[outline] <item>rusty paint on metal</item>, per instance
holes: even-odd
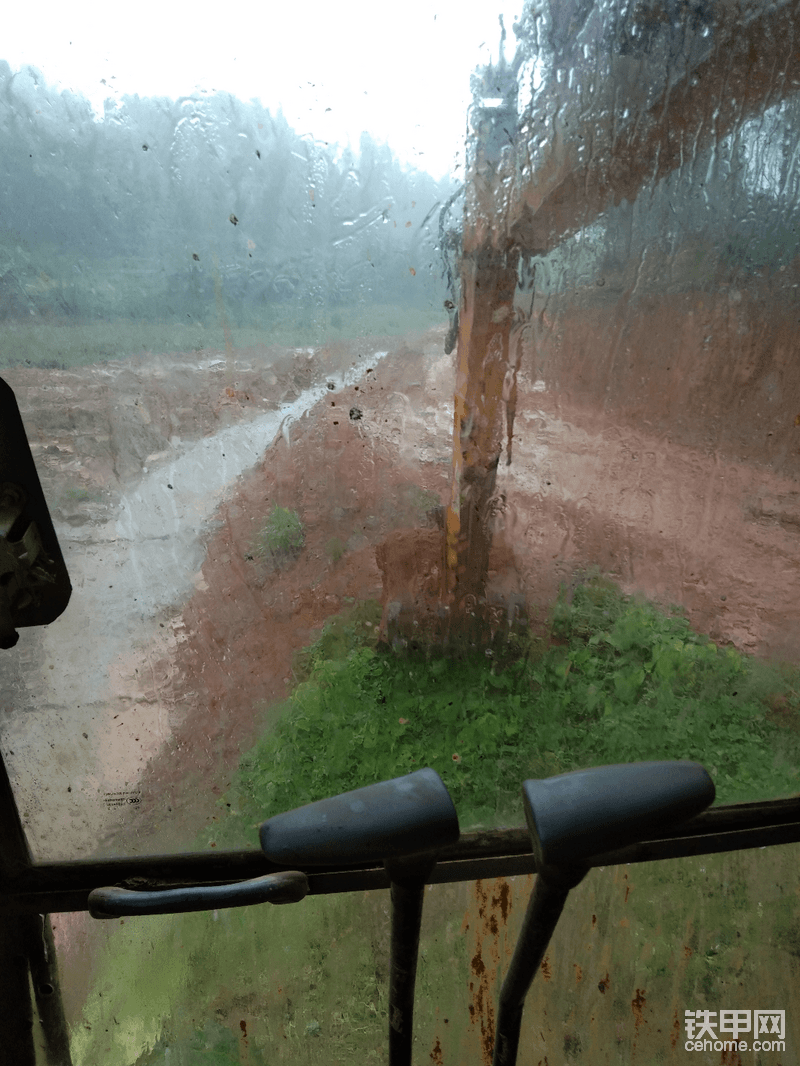
[[[508,916],[511,910],[513,897],[511,891],[511,886],[505,879],[501,878],[498,881],[499,888],[498,895],[493,897],[492,904],[500,907],[503,924],[507,924]]]
[[[474,949],[470,964],[472,979],[469,985],[471,1001],[468,1007],[471,1025],[479,1026],[481,1055],[483,1064],[490,1066],[493,1054],[495,1034],[495,1014],[493,989],[499,988],[500,936],[506,926],[508,915],[511,909],[511,887],[505,878],[498,878],[493,883],[487,884],[480,880],[475,883],[475,893],[477,916]],[[470,928],[465,917],[464,928]]]
[[[673,1023],[670,1041],[673,1049],[677,1047],[681,1032],[681,1021],[686,1005],[679,997],[677,990],[681,988],[689,960],[694,953],[688,942],[692,939],[694,932],[694,927],[691,917],[687,921],[682,945],[677,953],[678,957],[675,969],[675,981],[673,986],[676,990],[672,1003],[672,1009]]]
[[[443,1066],[442,1050],[438,1035],[435,1039],[434,1045],[429,1057],[434,1066]]]
[[[627,883],[624,886],[624,895],[623,902],[628,903],[629,893],[632,886],[628,883],[628,872],[624,871],[622,876],[622,880]]]
[[[647,1003],[645,995],[645,990],[637,987],[634,997],[631,1002],[631,1009],[634,1016],[634,1034],[631,1046],[632,1057],[635,1058],[640,1026],[647,1023],[643,1013]]]
[[[678,1015],[678,1008],[673,1008],[673,1019],[671,1029],[670,1043],[673,1050],[676,1048],[681,1031],[681,1024]]]
[[[239,1026],[242,1034],[241,1041],[239,1059],[241,1066],[250,1066],[251,1060],[251,1056],[247,1028],[247,1019],[240,1019]],[[252,1017],[251,1024],[252,1026]]]

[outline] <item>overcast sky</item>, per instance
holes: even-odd
[[[229,91],[244,99],[258,98],[272,111],[281,105],[288,121],[299,131],[323,140],[357,143],[362,129],[389,143],[400,158],[440,177],[451,169],[458,149],[463,146],[471,69],[498,56],[500,12],[504,14],[511,54],[514,38],[511,26],[520,13],[522,3],[500,0],[501,6],[462,0],[405,0],[396,6],[364,0],[347,0],[338,7],[329,0],[262,2],[232,0],[212,6],[178,0],[138,0],[117,6],[94,0],[42,0],[33,6],[10,4],[4,9],[0,54],[15,69],[26,63],[38,68],[48,82],[83,93],[101,113],[104,98],[125,93],[177,97],[198,89]]]

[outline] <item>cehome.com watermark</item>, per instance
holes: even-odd
[[[686,1041],[684,1046],[687,1051],[785,1051],[785,1010],[722,1010],[718,1012],[705,1010],[685,1010]],[[752,1043],[740,1038],[741,1033],[751,1034]]]

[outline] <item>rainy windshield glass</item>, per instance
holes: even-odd
[[[0,66],[0,375],[14,391],[0,394],[0,706],[0,746],[34,858],[41,861],[181,854],[257,850],[261,822],[309,802],[429,767],[441,775],[464,831],[523,827],[522,781],[605,764],[688,758],[706,766],[721,804],[797,795],[800,746],[800,598],[797,585],[800,425],[797,301],[800,270],[796,3],[550,0],[501,9],[473,4],[228,5],[214,10],[142,0],[123,19],[81,1],[4,13]],[[83,912],[52,915],[75,1066],[386,1062],[389,891],[340,892],[295,904],[100,921]],[[528,1001],[519,1062],[565,1064],[590,1049],[592,1062],[684,1062],[684,1017],[773,1007],[795,1047],[800,1035],[785,996],[797,968],[796,844],[758,850],[595,868],[573,893]],[[416,1058],[446,1066],[491,1062],[497,997],[534,880],[522,875],[426,886],[414,1033]],[[44,618],[60,593],[59,556],[21,451],[8,455],[17,404],[73,591],[60,616]],[[33,977],[39,1008],[54,988]],[[94,873],[113,885],[118,865]]]
[[[798,790],[797,461],[797,121],[784,7],[556,5],[469,16],[457,5],[417,8],[375,24],[375,47],[350,39],[332,10],[302,25],[287,14],[255,28],[182,23],[113,40],[89,21],[17,27],[0,71],[0,364],[15,394],[74,590],[66,611],[47,627],[21,627],[17,646],[2,652],[2,748],[36,857],[63,858],[253,846],[262,818],[324,796],[431,765],[449,786],[464,828],[522,824],[520,781],[578,767],[639,759],[693,758],[710,769],[720,802],[790,795]]]

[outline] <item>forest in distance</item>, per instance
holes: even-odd
[[[336,318],[336,308],[375,304],[434,310],[440,319],[446,291],[439,252],[439,211],[458,186],[402,164],[388,146],[363,133],[357,150],[303,137],[291,128],[282,114],[222,92],[176,99],[123,96],[98,118],[85,97],[50,87],[36,69],[13,70],[0,61],[0,323],[44,318],[64,322],[128,319],[186,324],[226,316],[233,326],[260,325],[265,309],[278,306],[306,316],[322,309]]]
[[[319,141],[292,129],[282,113],[220,91],[178,98],[121,96],[98,117],[84,96],[55,88],[32,66],[15,71],[0,59],[0,327],[6,338],[0,357],[4,365],[55,358],[53,365],[133,354],[126,323],[144,331],[139,351],[218,346],[223,330],[262,331],[288,344],[321,343],[326,335],[401,332],[445,321],[444,300],[453,298],[463,203],[455,176],[439,179],[402,163],[389,147],[364,132],[357,148]],[[747,285],[750,277],[783,270],[781,286],[790,289],[800,253],[799,171],[794,130],[800,127],[800,102],[793,96],[694,158],[633,202],[622,200],[550,253],[523,262],[521,287],[544,293],[569,293],[577,299],[612,299],[624,291],[670,292]],[[70,326],[81,335],[43,338],[38,326]],[[198,339],[212,325],[219,337]],[[547,118],[546,90],[541,113]]]

